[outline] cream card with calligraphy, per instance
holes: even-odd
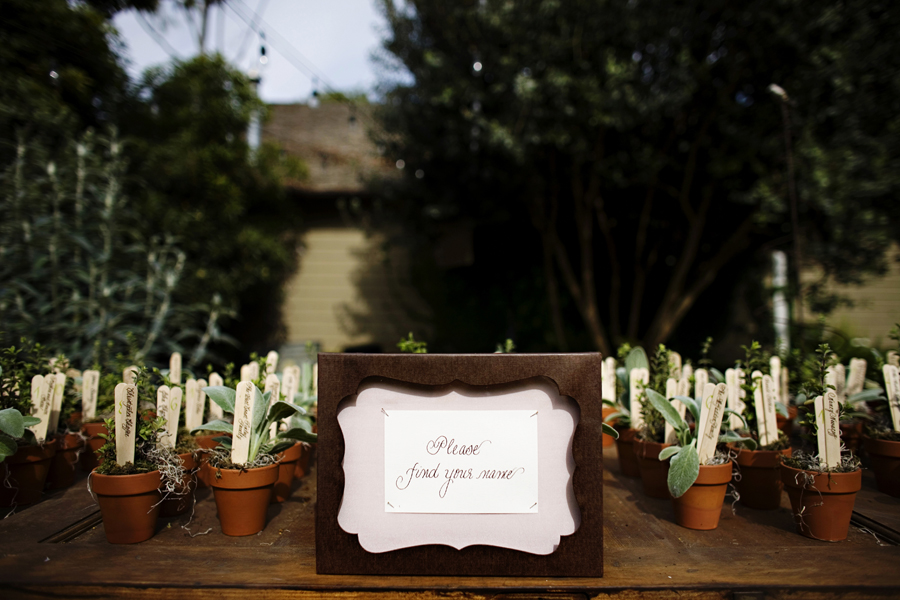
[[[134,384],[119,383],[115,389],[115,417],[116,439],[116,460],[119,465],[124,465],[129,462],[134,462],[138,404],[137,389]]]

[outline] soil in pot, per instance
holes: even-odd
[[[871,438],[866,438],[864,442],[865,448],[870,461],[870,465],[875,475],[877,487],[879,491],[894,497],[900,497],[900,441],[894,441]]]
[[[37,503],[41,499],[41,495],[46,483],[52,460],[58,448],[58,443],[55,438],[39,445],[20,446],[15,454],[6,458],[0,465],[0,482],[0,507],[21,506]]]
[[[197,462],[193,452],[178,454],[183,462],[183,467],[185,471],[181,484],[175,492],[166,496],[164,491],[161,491],[164,498],[160,507],[159,517],[164,518],[173,517],[185,513],[193,506],[194,500],[194,491],[197,486],[196,474],[194,472],[197,466]]]
[[[739,500],[741,504],[749,508],[764,510],[774,510],[780,508],[783,486],[780,475],[781,457],[791,457],[791,448],[774,451],[741,449],[731,446],[737,453],[736,461],[739,467],[740,476],[735,478],[735,487],[739,494]]]
[[[212,473],[208,474],[214,493],[219,519],[224,534],[231,536],[243,536],[256,534],[265,527],[268,507],[274,485],[278,477],[278,465],[274,464],[262,467],[245,470],[231,469],[216,469],[207,463],[204,468]]]
[[[98,437],[100,433],[106,434],[108,433],[104,423],[100,422],[84,423],[82,426],[82,434],[88,437],[85,443],[85,447],[80,456],[80,462],[82,470],[91,473],[101,462],[97,451],[106,443],[105,439]]]
[[[634,445],[636,430],[632,429],[619,429],[619,438],[615,441],[620,468],[623,475],[628,477],[637,478],[641,476],[640,471],[635,453]]]
[[[68,488],[74,483],[76,467],[79,463],[79,457],[85,446],[85,441],[80,434],[68,433],[57,436],[58,449],[51,462],[47,480],[47,490]]]
[[[115,544],[129,544],[145,541],[154,535],[160,508],[161,495],[159,489],[161,475],[159,470],[146,473],[131,475],[102,475],[95,472],[91,473],[89,483],[99,503],[105,532],[108,542]]]
[[[801,470],[781,464],[781,479],[791,500],[792,512],[797,528],[797,532],[809,538],[826,541],[838,541],[846,539],[856,495],[861,488],[861,469],[846,473],[821,473]]]
[[[658,457],[661,451],[671,444],[650,442],[634,439],[634,449],[645,494],[654,498],[667,499],[671,498],[667,482],[669,467],[669,461],[659,461]]]
[[[672,498],[676,522],[683,527],[698,530],[709,530],[716,529],[719,523],[723,504],[728,485],[732,477],[732,465],[730,461],[720,465],[700,465],[699,470],[699,475],[695,483],[679,498]]]
[[[307,444],[301,444],[301,454],[299,459],[295,463],[294,479],[300,479],[308,474],[310,470],[311,446]]]
[[[303,449],[302,443],[298,442],[279,455],[281,459],[278,465],[278,478],[274,484],[272,492],[271,503],[282,503],[291,495],[291,486],[295,476],[296,464],[301,457]]]

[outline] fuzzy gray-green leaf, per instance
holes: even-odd
[[[23,436],[25,427],[23,416],[19,411],[13,408],[8,408],[0,411],[0,431],[13,438],[20,438]]]
[[[645,392],[649,401],[662,415],[669,424],[677,430],[681,430],[686,429],[687,425],[678,413],[678,412],[666,398],[651,388],[646,388]]]
[[[696,448],[693,443],[691,445],[683,448],[672,457],[670,461],[670,467],[668,477],[668,484],[669,490],[673,497],[677,498],[683,495],[695,482],[699,474],[699,456]]]
[[[234,406],[237,392],[233,389],[225,386],[208,386],[203,388],[203,392],[227,414],[234,414]]]

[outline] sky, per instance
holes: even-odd
[[[320,91],[365,92],[372,98],[378,71],[370,56],[378,49],[385,24],[373,0],[228,0],[225,7],[216,6],[211,11],[206,47],[223,53],[230,62],[244,71],[258,70],[261,76],[260,95],[266,103],[292,103],[308,101],[314,88]],[[170,0],[162,0],[158,14],[143,16],[132,10],[117,14],[114,23],[124,43],[129,72],[135,79],[148,67],[168,63],[173,57],[186,59],[198,54],[197,34],[190,27],[183,12]],[[265,65],[260,62],[261,38],[253,29],[261,29],[265,36]],[[247,27],[260,9],[262,13],[256,28]]]

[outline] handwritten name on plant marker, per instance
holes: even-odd
[[[188,429],[192,430],[203,424],[203,406],[201,400],[201,392],[199,384],[195,379],[191,378],[186,381],[184,394],[185,402],[185,424]]]
[[[279,359],[279,354],[275,350],[268,352],[266,359],[266,374],[274,374],[276,371]]]
[[[85,420],[92,419],[95,417],[98,396],[100,375],[98,370],[85,370],[82,376],[82,412]]]
[[[121,383],[115,387],[115,416],[116,438],[116,460],[118,465],[124,465],[129,462],[134,462],[135,443],[137,424],[138,401],[136,385],[132,384]]]
[[[846,396],[851,396],[862,391],[864,386],[867,363],[865,359],[852,358],[850,362],[850,369],[845,392]]]
[[[649,370],[645,368],[636,368],[631,370],[629,380],[629,392],[630,404],[629,408],[631,416],[631,427],[635,429],[640,429],[644,423],[642,413],[642,408],[640,403],[640,399],[644,393],[643,388],[649,381]]]
[[[699,427],[700,436],[698,444],[698,452],[700,464],[706,464],[714,455],[719,436],[727,400],[727,386],[722,383],[715,385],[709,382],[704,390],[704,395],[701,405],[701,411]]]
[[[172,428],[171,432],[173,443],[173,448],[177,441],[177,434],[180,418],[181,410],[184,398],[184,394],[182,388],[179,386],[175,386],[170,389],[169,394],[169,408],[168,413],[176,416],[169,421],[172,423]]]
[[[756,370],[751,373],[751,379],[753,387],[754,405],[757,422],[757,426],[760,442],[763,446],[769,443],[768,424],[766,420],[767,414],[765,408],[765,403],[762,385],[762,371]]]
[[[836,393],[832,390],[828,390],[824,396],[818,396],[815,401],[817,436],[820,464],[827,468],[836,468],[840,463],[840,453],[839,404]]]
[[[887,364],[900,368],[900,355],[895,351],[888,351],[887,356]]]
[[[123,370],[123,383],[130,384],[134,384],[135,379],[138,372],[139,372],[139,368],[135,365],[131,365]]]
[[[706,384],[709,383],[709,374],[707,370],[699,367],[694,373],[695,382],[693,398],[699,402],[702,399]]]
[[[48,432],[51,436],[56,433],[58,429],[66,380],[65,374],[57,372],[56,374],[45,376],[45,381],[50,381],[52,401],[51,410],[48,425]]]
[[[52,407],[52,396],[48,393],[49,383],[45,381],[45,377],[40,375],[35,375],[32,380],[31,397],[32,407],[32,415],[36,418],[40,419],[40,423],[30,427],[38,441],[44,440],[47,434],[49,422],[49,418]]]
[[[781,375],[780,395],[782,403],[787,407],[789,404],[790,397],[789,388],[790,377],[788,368],[783,366],[781,370]]]
[[[900,371],[895,365],[886,364],[883,368],[883,372],[887,397],[888,399],[891,416],[893,429],[896,432],[900,432]]]
[[[165,427],[166,433],[159,436],[159,443],[163,446],[173,448],[175,443],[175,438],[173,429],[170,425],[169,404],[169,387],[165,385],[157,387],[157,399],[156,410],[157,416],[165,421]]]
[[[682,367],[682,356],[677,352],[672,351],[670,354],[669,360],[670,370],[670,376],[677,381],[681,377]]]
[[[777,398],[780,398],[781,365],[781,359],[777,356],[772,356],[769,361],[770,365],[769,373],[773,379],[775,392]]]
[[[683,374],[677,385],[677,395],[684,396],[691,396],[689,376],[684,374],[684,369]]]
[[[210,402],[210,413],[211,419],[224,419],[224,412],[220,406],[214,402]],[[209,386],[213,387],[224,386],[224,380],[217,372],[211,372],[209,378]]]
[[[255,400],[254,396],[253,385],[250,381],[243,381],[238,384],[236,391],[232,446],[231,459],[234,464],[241,465],[248,462],[252,428],[252,418]]]
[[[271,392],[269,403],[270,407],[281,398],[279,398],[281,384],[278,378],[273,372],[266,376],[264,392]],[[270,435],[274,438],[277,434],[279,424],[276,422],[271,424],[270,429]]]
[[[674,378],[668,378],[666,382],[666,398],[671,399],[678,395],[678,390],[679,384]],[[677,441],[674,427],[666,421],[665,426],[665,443],[672,444],[676,443]],[[684,416],[685,407],[679,400],[673,400],[672,404],[683,418]]]
[[[615,401],[615,394],[616,376],[615,371],[616,367],[614,358],[608,357],[601,363],[601,399],[606,400]],[[287,371],[284,372],[286,376]]]
[[[292,378],[290,387],[285,387],[285,395],[288,399],[289,402],[293,402],[296,395],[300,390],[302,378],[301,369],[300,365],[294,365],[285,370],[292,374]]]
[[[178,352],[173,352],[170,357],[170,361],[169,378],[170,382],[176,385],[181,385],[182,365],[182,355]]]
[[[763,445],[776,442],[779,436],[779,431],[777,423],[777,411],[775,406],[778,401],[778,397],[775,391],[774,379],[766,373],[763,377],[761,382],[764,410],[766,437],[767,441]],[[760,432],[760,437],[762,441],[762,435]]]

